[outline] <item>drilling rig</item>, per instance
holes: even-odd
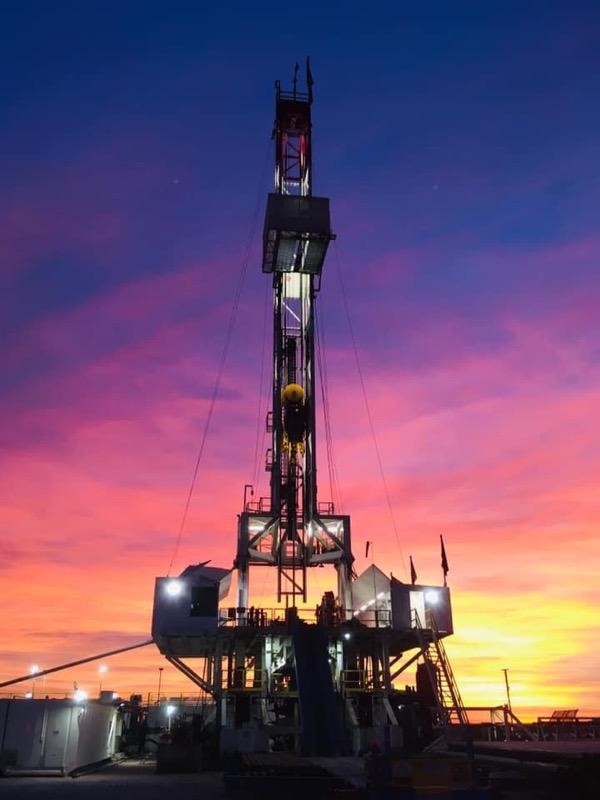
[[[177,577],[156,578],[152,637],[168,661],[214,699],[216,737],[221,753],[284,750],[310,755],[358,754],[375,741],[397,748],[422,735],[422,731],[468,722],[441,640],[453,632],[449,587],[402,583],[373,564],[358,577],[353,570],[350,517],[335,513],[333,502],[319,503],[317,491],[315,312],[328,247],[332,239],[329,198],[312,195],[312,76],[307,63],[306,91],[298,91],[296,74],[291,92],[275,83],[275,154],[274,191],[268,194],[264,224],[262,270],[273,282],[272,406],[265,422],[271,437],[265,465],[270,477],[270,496],[255,500],[251,486],[246,486],[237,531],[237,551],[232,568],[213,567],[204,562],[189,566]],[[309,607],[308,578],[312,568],[334,567],[335,583],[316,607]],[[277,581],[271,609],[262,597],[252,600],[250,575],[258,567],[271,570]],[[417,661],[417,690],[396,688],[396,680]],[[233,576],[237,576],[236,603],[220,607],[230,591]],[[420,710],[426,709],[427,725]]]

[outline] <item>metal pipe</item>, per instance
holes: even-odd
[[[153,638],[140,643],[110,651],[101,653],[93,656],[71,662],[37,672],[35,677],[42,676],[83,664],[135,649],[147,646],[154,643]],[[32,679],[30,674],[22,676],[6,681],[0,683],[0,688],[2,688]]]

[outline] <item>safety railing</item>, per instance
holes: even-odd
[[[151,706],[174,705],[180,707],[189,707],[193,708],[202,707],[212,707],[214,704],[214,699],[204,693],[192,694],[182,692],[178,693],[173,691],[167,691],[163,692],[149,692],[142,696],[141,705]]]
[[[267,687],[268,673],[265,669],[254,667],[235,667],[229,672],[225,671],[222,676],[222,689],[245,691],[264,691]]]
[[[356,620],[367,627],[372,628],[390,628],[392,624],[391,610],[386,609],[368,608],[364,610],[360,607],[359,609],[346,611],[346,619],[349,621]]]
[[[283,90],[278,86],[278,99],[285,100],[291,100],[295,101],[308,102],[310,99],[310,95],[306,92],[304,92],[299,90],[295,91]]]
[[[311,624],[320,624],[326,627],[337,627],[353,622],[369,628],[390,628],[392,624],[391,613],[388,609],[358,609],[338,610],[330,614],[312,609],[296,608],[295,616],[303,622]],[[245,627],[262,628],[286,623],[286,608],[263,608],[259,607],[241,608],[230,607],[219,609],[219,625],[227,627]]]
[[[17,700],[24,699],[29,700],[33,699],[38,700],[73,700],[73,690],[60,692],[52,691],[36,690],[34,691],[21,689],[21,691],[0,693],[0,700]],[[97,697],[93,697],[90,699],[97,699]]]
[[[346,669],[341,671],[340,679],[342,692],[354,692],[366,691],[369,685],[370,677],[369,673],[365,670],[359,669]]]
[[[254,692],[267,693],[271,695],[294,695],[297,691],[295,670],[291,669],[272,672],[270,677],[265,669],[251,667],[236,667],[230,673],[224,672],[222,678],[222,689],[232,692]]]
[[[284,624],[286,620],[286,612],[284,608],[261,608],[257,607],[243,608],[223,608],[219,610],[219,622],[220,626],[234,627],[247,627],[260,628],[270,626],[276,624]],[[298,609],[297,614],[298,618],[307,622],[314,621],[314,611],[306,609]]]

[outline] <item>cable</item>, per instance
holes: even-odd
[[[225,340],[218,369],[200,445],[186,500],[180,526],[167,573],[169,576],[179,549],[197,479],[198,473],[208,435],[213,414],[220,388],[225,365],[231,342],[244,282],[248,267],[250,253],[253,242],[262,194],[261,190],[267,163],[266,158],[260,176],[259,188],[246,244],[245,258],[243,259],[235,289],[233,302],[226,331]],[[271,147],[271,140],[268,141],[267,158]]]
[[[262,340],[261,361],[258,396],[257,410],[256,431],[253,478],[252,483],[253,487],[258,491],[258,484],[260,464],[260,446],[264,436],[264,431],[261,438],[261,428],[263,400],[263,394],[265,393],[264,382],[267,329],[269,302],[271,292],[268,284],[265,284],[265,295],[263,313]]]
[[[315,308],[315,323],[317,363],[320,376],[320,380],[327,459],[330,487],[330,494],[336,508],[341,514],[342,508],[342,497],[339,484],[334,454],[329,400],[328,377],[326,353],[321,319]]]
[[[358,374],[369,426],[376,456],[393,529],[398,547],[401,560],[406,574],[408,575],[407,564],[403,553],[390,494],[384,470],[367,394],[359,357],[358,349],[350,315],[347,297],[343,280],[339,256],[337,248],[334,246],[335,259],[343,304],[348,324]]]

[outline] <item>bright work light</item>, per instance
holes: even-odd
[[[167,583],[166,588],[167,594],[172,597],[175,597],[181,594],[183,587],[182,582],[177,580],[172,580]]]

